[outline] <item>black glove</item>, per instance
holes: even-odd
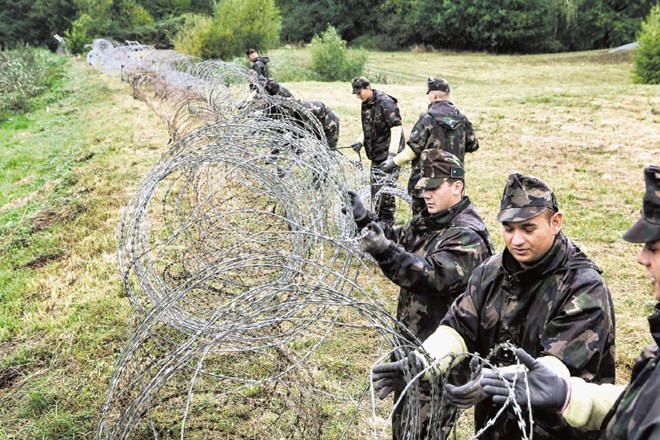
[[[363,143],[361,142],[356,142],[350,146],[355,152],[359,152],[363,146]]]
[[[394,158],[390,155],[385,162],[379,166],[379,169],[385,173],[390,173],[397,169],[398,165],[394,162]]]
[[[372,221],[363,231],[361,238],[361,244],[362,250],[371,254],[372,255],[376,255],[381,253],[386,250],[390,243],[390,241],[385,236],[382,228],[377,222]]]
[[[493,396],[493,403],[504,404],[508,398],[513,379],[517,376],[515,387],[515,399],[521,405],[528,405],[526,387],[528,386],[532,407],[556,410],[560,410],[565,403],[568,391],[568,384],[564,379],[530,355],[523,348],[517,348],[516,354],[523,365],[527,367],[527,381],[524,380],[524,371],[507,371],[499,373],[505,378],[500,378],[496,371],[490,370],[484,372],[481,382],[484,392]]]
[[[474,406],[489,396],[484,391],[480,383],[482,372],[490,371],[487,369],[481,370],[479,359],[476,355],[470,362],[470,368],[473,372],[477,373],[476,377],[470,380],[465,384],[461,386],[457,386],[450,384],[445,384],[444,389],[444,396],[448,402],[457,407],[465,409]]]
[[[348,193],[352,209],[352,212],[355,222],[358,223],[362,221],[366,218],[368,214],[366,209],[360,197],[356,192],[352,190],[348,190],[347,193]]]
[[[375,365],[372,369],[372,379],[374,383],[374,390],[379,393],[378,397],[382,400],[390,393],[396,389],[403,389],[404,385],[404,374],[406,370],[410,371],[411,376],[415,376],[424,369],[424,364],[420,356],[417,352],[411,351],[407,357],[398,361],[382,364]]]

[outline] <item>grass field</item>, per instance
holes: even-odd
[[[128,85],[89,69],[82,61],[71,60],[68,77],[31,112],[0,123],[0,416],[0,439],[80,439],[93,438],[113,366],[129,335],[130,306],[118,275],[114,240],[120,212],[152,165],[168,147],[166,127],[140,102],[132,99]],[[624,55],[601,52],[524,56],[498,56],[468,53],[370,53],[369,68],[386,81],[372,85],[398,98],[406,135],[426,105],[425,78],[442,75],[451,82],[454,103],[473,121],[482,148],[466,158],[467,191],[488,225],[499,251],[503,245],[495,217],[506,176],[513,171],[533,174],[546,180],[553,187],[565,216],[564,230],[604,271],[603,275],[612,292],[617,316],[617,342],[618,382],[626,383],[631,366],[643,345],[650,342],[646,319],[654,303],[647,277],[634,260],[638,249],[619,238],[638,216],[643,190],[642,169],[645,164],[660,163],[660,88],[631,84],[631,64]],[[359,101],[352,95],[349,83],[283,83],[297,98],[322,100],[341,118],[340,147],[351,144],[359,132]],[[327,383],[337,387],[365,380],[371,360],[362,356],[359,365],[336,364],[324,372]],[[377,294],[393,313],[398,289],[373,268],[361,278],[366,290]],[[337,359],[346,347],[365,352],[375,341],[343,334],[325,348]],[[278,50],[268,55],[276,59]]]

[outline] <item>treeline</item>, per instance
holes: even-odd
[[[332,25],[346,41],[355,46],[384,50],[394,50],[419,45],[448,49],[524,53],[583,50],[611,47],[634,41],[641,23],[657,0],[320,0],[311,2],[307,0],[275,0],[280,41],[289,43],[308,42]],[[200,17],[222,19],[218,12],[228,0],[2,0],[0,10],[0,46],[10,48],[21,42],[37,45],[47,45],[53,50],[57,45],[54,34],[64,34],[75,48],[88,43],[95,37],[114,38],[118,40],[134,39],[161,47],[170,47],[181,29],[200,22]],[[254,6],[245,23],[238,24],[248,26],[251,19],[259,22],[261,10],[257,1],[250,1]],[[263,0],[265,4],[273,4],[272,0]]]

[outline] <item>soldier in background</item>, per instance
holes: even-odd
[[[352,91],[362,102],[361,107],[361,117],[362,131],[356,143],[351,146],[357,153],[364,146],[366,154],[371,163],[371,195],[373,201],[384,184],[393,186],[398,178],[399,170],[394,168],[384,172],[382,168],[389,156],[393,156],[402,150],[406,144],[401,124],[401,118],[397,104],[397,100],[384,92],[371,88],[369,80],[364,77],[356,77],[351,81]],[[376,214],[382,223],[390,226],[394,225],[395,199],[392,194],[381,194],[379,202],[375,208]]]
[[[268,80],[269,76],[269,70],[267,65],[270,61],[268,57],[260,56],[256,50],[252,48],[246,50],[246,55],[249,60],[253,63],[251,69],[256,72],[257,78],[262,77]]]
[[[507,180],[497,218],[503,225],[504,252],[489,259],[473,271],[466,290],[452,305],[438,328],[422,345],[433,360],[440,361],[435,368],[436,373],[446,372],[450,367],[450,355],[469,352],[487,354],[495,365],[504,366],[514,362],[515,356],[503,343],[509,343],[522,348],[549,368],[562,374],[567,371],[587,382],[613,383],[615,378],[615,343],[614,313],[610,294],[595,264],[561,231],[562,217],[555,197],[545,182],[534,177],[512,173]],[[444,397],[455,406],[465,408],[475,405],[475,429],[480,430],[501,410],[484,391],[477,376],[463,385],[444,384]],[[590,439],[585,430],[573,428],[555,411],[538,410],[533,413],[535,439]],[[412,364],[428,362],[419,352],[415,351],[408,358],[372,368],[377,390],[399,379]],[[507,408],[479,438],[502,439],[520,438],[521,434],[513,409]]]
[[[322,126],[330,150],[336,150],[339,137],[339,117],[326,105],[319,101],[301,101],[306,110],[313,114],[318,119]]]
[[[465,152],[473,153],[479,149],[479,143],[472,125],[468,118],[455,107],[451,100],[449,83],[445,79],[429,77],[427,81],[427,93],[430,103],[427,110],[421,114],[413,128],[405,149],[385,163],[382,170],[389,171],[412,161],[412,169],[408,184],[408,191],[413,197],[412,207],[413,215],[418,214],[424,207],[422,196],[414,193],[414,187],[420,177],[419,156],[424,149],[435,148],[447,151],[455,155],[461,162],[465,163]]]
[[[264,88],[267,93],[272,96],[280,96],[286,98],[293,98],[293,94],[285,87],[276,81],[272,79],[268,79],[265,84]]]
[[[601,439],[614,440],[647,440],[660,439],[660,351],[658,347],[660,343],[660,166],[647,166],[644,171],[646,190],[643,202],[642,217],[622,236],[627,242],[644,244],[637,257],[637,262],[645,267],[655,289],[655,300],[659,302],[655,305],[653,313],[648,319],[651,333],[655,343],[645,348],[633,367],[631,381],[627,386],[619,385],[586,383],[582,378],[563,376],[545,366],[521,348],[516,351],[521,361],[528,369],[526,382],[521,375],[515,387],[516,400],[521,405],[527,405],[526,383],[529,387],[531,405],[540,410],[557,411],[573,426],[599,430]],[[510,384],[503,384],[504,380],[511,382],[516,373],[506,373],[503,378],[491,373],[484,375],[481,383],[487,394],[494,396],[493,401],[499,404],[505,403],[509,395]]]
[[[400,287],[397,311],[397,320],[406,327],[398,330],[413,346],[429,337],[438,326],[454,299],[464,291],[473,270],[495,252],[486,227],[470,200],[464,193],[464,169],[462,164],[453,154],[436,149],[422,152],[421,159],[422,177],[416,188],[423,192],[427,207],[404,228],[387,229],[388,238],[378,223],[371,221],[374,216],[367,212],[356,193],[351,193],[354,217],[359,228],[369,225],[369,232],[362,237],[362,247],[375,258],[386,277]],[[422,430],[426,429],[430,415],[430,389],[422,389]],[[406,427],[402,425],[401,414],[403,407],[399,406],[393,418],[394,439],[402,439]],[[396,390],[396,402],[400,390]]]

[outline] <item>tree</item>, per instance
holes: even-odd
[[[230,59],[243,54],[247,48],[252,47],[260,51],[264,51],[278,44],[281,25],[280,13],[273,0],[222,0],[216,7],[212,18],[210,22],[196,15],[175,38],[175,47],[187,54],[208,58]],[[193,44],[186,43],[188,39],[194,40]]]
[[[340,36],[334,27],[329,26],[327,30],[319,36],[315,36],[312,40],[310,50],[312,58],[311,68],[318,75],[320,80],[325,81],[347,81],[354,77],[362,74],[366,63],[366,54],[360,51],[351,50],[346,48],[346,43]]]
[[[634,66],[633,69],[633,81],[637,83],[654,84],[660,84],[660,4],[653,7],[648,17],[642,24],[637,40],[639,44],[633,57]]]

